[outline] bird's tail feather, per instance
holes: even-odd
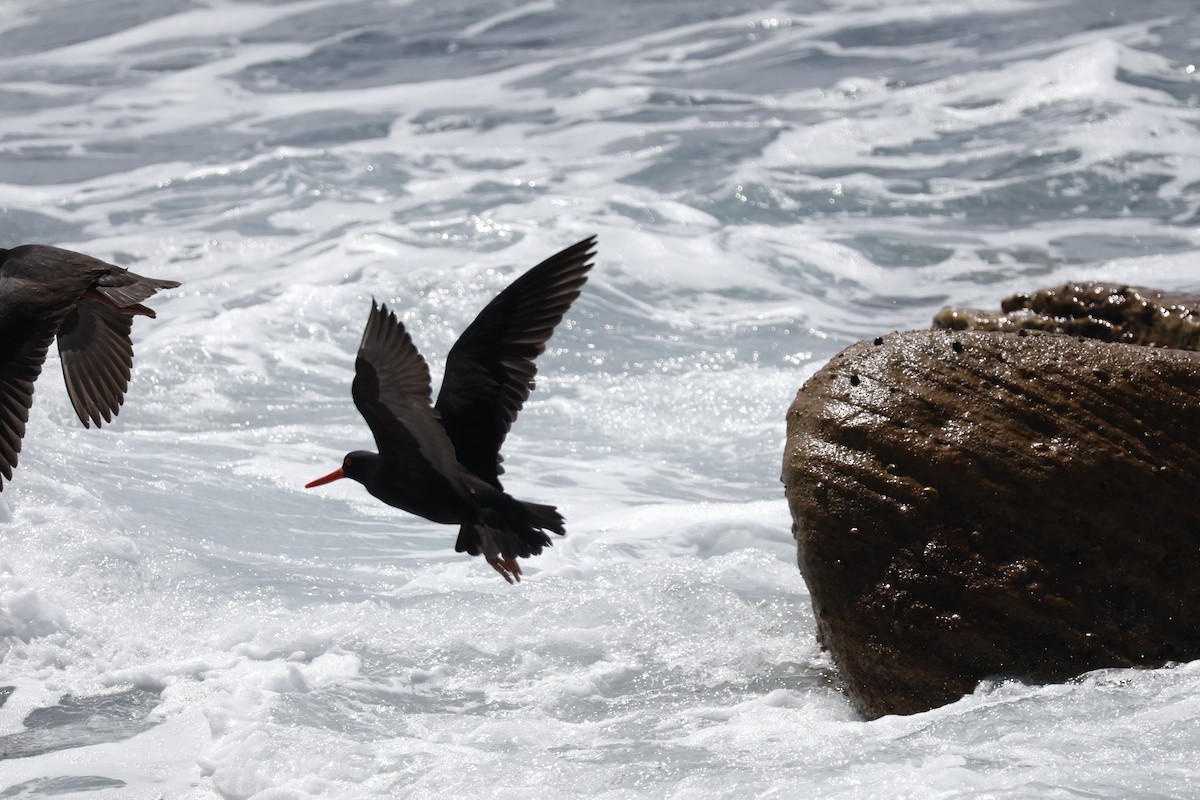
[[[502,556],[506,558],[527,557],[539,554],[543,548],[552,544],[548,531],[561,535],[565,534],[564,519],[554,506],[514,501],[514,506],[507,509],[508,514],[488,508],[479,518],[465,522],[461,525],[455,548],[457,552],[464,552],[474,555],[482,554],[491,558]]]
[[[149,278],[123,269],[121,272],[103,276],[98,282],[95,291],[119,308],[137,307],[137,313],[153,317],[153,312],[140,304],[158,291],[178,287],[181,283],[172,280]]]
[[[564,519],[555,506],[523,502],[521,503],[529,515],[531,523],[534,527],[552,532],[561,535],[565,535]]]

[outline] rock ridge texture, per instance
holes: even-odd
[[[834,358],[804,385],[788,412],[783,474],[801,571],[811,593],[821,643],[831,654],[848,695],[866,717],[919,712],[956,700],[989,676],[1013,675],[1036,681],[1062,681],[1099,667],[1161,665],[1200,656],[1200,353],[1119,343],[1129,330],[1107,320],[1099,338],[1022,330],[1049,327],[1054,314],[1024,315],[1029,325],[992,321],[993,331],[978,331],[980,315],[941,313],[961,330],[912,331],[856,343]],[[1066,287],[1062,290],[1099,303],[1061,316],[1059,330],[1079,329],[1098,306],[1143,315],[1147,289]],[[1190,327],[1190,314],[1180,304],[1176,322]],[[1158,325],[1165,315],[1151,310],[1145,320]]]

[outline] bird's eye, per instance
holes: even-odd
[[[348,467],[352,464],[352,460],[349,456],[344,459],[344,463],[343,465],[344,467]]]

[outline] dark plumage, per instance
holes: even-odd
[[[83,254],[46,245],[24,245],[0,251],[0,474],[10,481],[20,452],[36,380],[41,371],[51,341],[57,339],[66,386],[75,411],[85,427],[111,421],[122,404],[130,375],[133,355],[130,334],[133,315],[156,316],[141,303],[159,290],[177,287],[179,282],[147,278]]]
[[[373,303],[358,353],[351,396],[374,436],[379,453],[357,451],[347,454],[340,469],[307,484],[306,489],[346,477],[362,483],[370,494],[388,504],[435,522],[461,525],[455,551],[483,556],[508,582],[520,581],[521,569],[516,559],[539,554],[551,541],[546,531],[564,534],[563,519],[554,507],[519,501],[502,490],[500,447],[534,385],[535,360],[586,281],[596,240],[592,236],[547,259],[513,282],[488,304],[450,350],[437,403],[432,404],[431,373],[396,314]]]

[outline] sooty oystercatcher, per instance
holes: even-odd
[[[510,584],[521,579],[518,558],[536,555],[552,543],[546,531],[564,535],[563,518],[553,506],[518,501],[504,491],[498,476],[502,473],[500,447],[535,383],[535,360],[586,281],[595,251],[595,237],[590,237],[541,262],[503,290],[484,308],[449,351],[439,397],[433,404],[429,368],[395,313],[373,303],[358,352],[351,396],[373,434],[379,452],[355,451],[346,455],[339,469],[306,485],[307,489],[343,478],[354,479],[382,502],[439,523],[460,525],[455,551],[483,556]]]

